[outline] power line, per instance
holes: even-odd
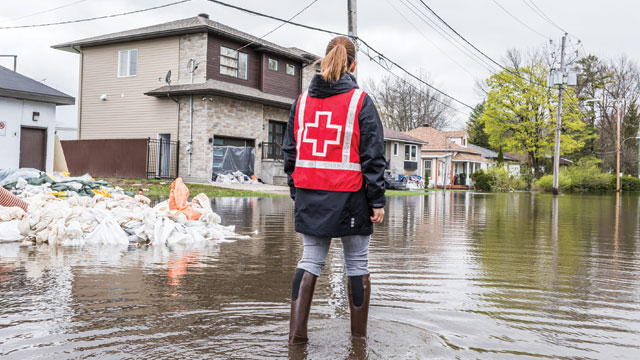
[[[69,7],[86,1],[88,0],[79,0],[52,8],[34,13],[14,18],[6,20],[4,23],[12,22],[30,17],[39,15],[43,14],[64,8]]]
[[[547,37],[530,26],[511,13],[496,0],[492,0],[495,4],[511,17],[519,23],[538,35],[546,39],[547,39]]]
[[[298,23],[274,16],[262,13],[230,4],[217,0],[208,0],[208,1],[227,7],[231,8],[254,15],[272,19],[296,26],[318,31],[340,36],[347,36],[349,35],[329,30]],[[357,41],[366,46],[369,50],[374,52],[376,56],[381,58],[395,66],[411,77],[424,84],[435,91],[448,98],[468,108],[473,109],[471,106],[452,96],[421,79],[381,53],[369,45],[366,41],[359,37],[356,37]],[[369,54],[368,54],[369,58],[373,57]]]
[[[534,0],[523,0],[523,2],[544,20],[553,26],[565,33],[569,33],[561,27],[556,23],[541,10],[533,1]]]
[[[36,24],[27,25],[9,26],[0,27],[0,30],[26,28],[45,27],[49,26],[69,24],[73,23],[86,22],[90,21],[116,17],[149,11],[164,8],[175,5],[191,1],[192,0],[181,0],[157,6],[138,10],[115,14],[83,19],[65,21],[52,23]]]
[[[486,69],[490,72],[495,72],[495,69],[483,58],[465,46],[458,38],[454,37],[441,27],[438,23],[434,21],[418,7],[412,2],[408,0],[400,0],[405,7],[406,7],[415,15],[437,33],[442,36],[445,40],[465,55],[478,64]]]
[[[432,9],[422,0],[419,0],[422,5],[428,9],[430,13],[431,13],[441,22],[449,29],[471,47],[501,69],[505,71],[526,81],[536,85],[541,86],[546,88],[546,85],[528,79],[513,71],[504,66],[490,57],[485,53],[478,48],[463,36],[450,25]]]
[[[471,72],[459,63],[451,56],[442,49],[432,40],[428,37],[415,25],[398,9],[392,4],[390,0],[386,0],[389,5],[417,31],[423,38],[429,42],[437,49],[442,53],[454,63],[460,67],[463,71],[467,72],[471,77],[475,76]]]
[[[288,21],[291,21],[305,11],[319,0],[314,0],[311,2],[306,6],[298,12],[288,19]],[[282,22],[281,24],[276,27],[260,37],[260,39],[264,39],[267,36],[276,31],[280,28],[287,24],[286,22]],[[245,45],[235,50],[238,51],[247,47],[255,43],[255,41],[251,41]]]

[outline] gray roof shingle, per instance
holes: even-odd
[[[113,33],[92,37],[51,46],[55,49],[67,51],[75,53],[74,47],[93,46],[172,36],[204,32],[209,32],[228,37],[243,42],[252,43],[252,46],[265,48],[268,51],[305,62],[311,62],[317,60],[319,57],[315,55],[294,47],[289,48],[278,45],[220,23],[199,15],[197,16],[150,26]]]
[[[0,66],[0,96],[21,99],[54,103],[57,105],[73,105],[75,102],[75,98],[68,95],[28,77],[20,74],[4,67]]]

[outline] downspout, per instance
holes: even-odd
[[[189,127],[190,133],[189,140],[187,148],[188,158],[188,176],[191,176],[191,161],[193,149],[192,150],[193,136],[193,94],[191,94],[189,100]],[[193,74],[197,66],[194,59],[190,59],[188,65],[190,76],[190,84],[193,84]]]

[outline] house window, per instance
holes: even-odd
[[[396,142],[394,142],[393,145],[393,156],[398,156],[398,152],[399,144]]]
[[[425,168],[425,173],[424,175],[425,179],[431,179],[432,175],[431,170],[432,164],[432,160],[427,160],[424,162]]]
[[[463,140],[463,144],[466,148],[467,144],[467,140],[465,137]]]
[[[222,46],[220,48],[220,74],[226,75],[234,77],[241,79],[247,80],[248,76],[248,54],[226,47]]]
[[[417,145],[405,145],[405,161],[416,161],[417,157]]]
[[[290,64],[286,64],[286,74],[291,75],[295,75],[295,69],[296,69],[295,65]]]
[[[122,50],[118,52],[118,77],[125,77],[136,76],[137,72],[138,53],[138,49],[131,49],[129,50]]]
[[[269,121],[269,126],[268,143],[265,144],[266,148],[266,158],[271,159],[283,159],[283,154],[281,149],[287,124],[282,122],[273,121]]]
[[[272,59],[273,58],[268,58],[268,68],[269,70],[278,71],[278,60]]]

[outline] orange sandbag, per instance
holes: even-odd
[[[177,177],[171,185],[170,189],[169,208],[171,210],[178,210],[186,216],[188,220],[197,220],[201,216],[201,212],[197,210],[193,209],[191,205],[187,203],[189,195],[189,190],[180,177]]]

